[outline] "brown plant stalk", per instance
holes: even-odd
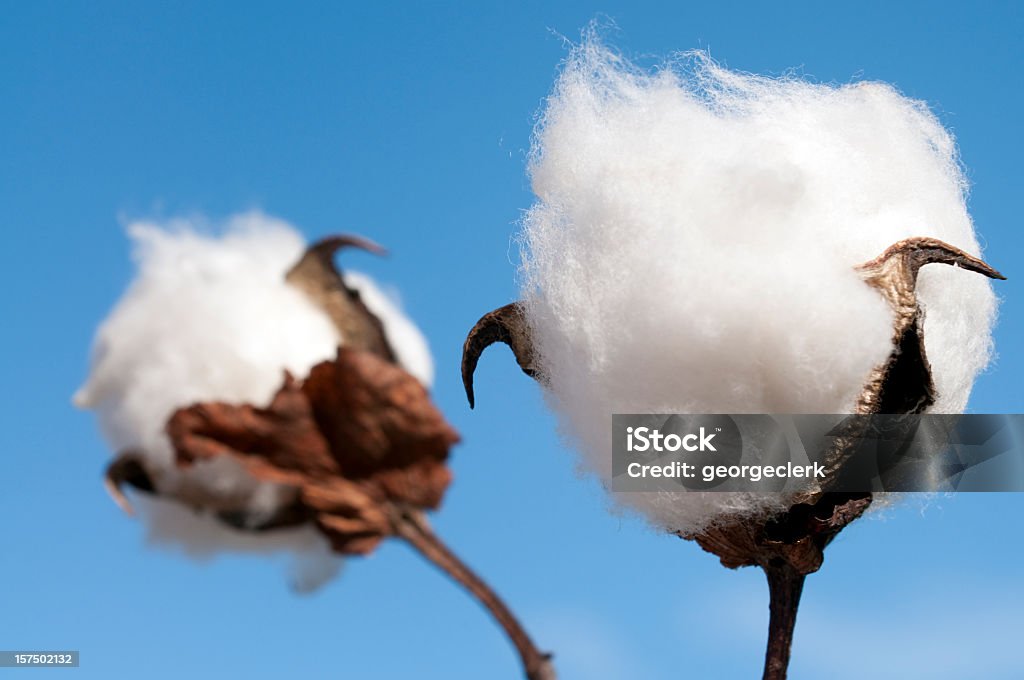
[[[393,508],[392,522],[395,535],[405,540],[425,558],[466,589],[489,612],[504,631],[518,652],[528,680],[556,680],[550,654],[541,652],[536,646],[514,614],[488,584],[454,554],[431,529],[422,513],[412,510],[401,510]]]
[[[765,567],[770,593],[770,620],[763,676],[764,680],[780,680],[786,677],[797,613],[806,575],[802,574],[785,564]]]

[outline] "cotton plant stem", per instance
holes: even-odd
[[[491,614],[505,632],[519,653],[528,680],[556,680],[556,675],[549,654],[539,651],[515,616],[494,591],[449,549],[431,529],[420,511],[396,509],[391,516],[395,534],[409,543],[424,557],[469,591]]]
[[[764,568],[768,581],[770,597],[770,619],[763,680],[785,680],[786,677],[798,607],[804,584],[805,575],[798,572],[787,564],[776,566],[767,564]]]

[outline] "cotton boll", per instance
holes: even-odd
[[[890,354],[893,317],[882,297],[862,281],[853,269],[905,237],[931,235],[978,255],[979,247],[965,205],[965,184],[952,138],[922,103],[907,99],[886,84],[820,85],[792,78],[773,79],[727,71],[702,54],[691,54],[658,72],[643,72],[592,40],[576,48],[567,60],[535,133],[529,171],[538,200],[523,221],[523,299],[552,404],[592,470],[610,480],[609,416],[613,413],[849,413],[868,376]],[[988,362],[995,301],[988,281],[958,269],[938,266],[922,270],[918,296],[926,313],[925,340],[939,396],[933,412],[956,412],[964,409],[975,376]],[[784,509],[787,500],[777,494],[616,494],[666,528],[692,533],[726,516],[758,514]]]
[[[96,410],[103,433],[114,451],[136,450],[143,455],[160,493],[170,496],[188,484],[216,492],[218,497],[240,499],[250,516],[270,516],[290,499],[287,487],[256,481],[229,457],[199,464],[183,472],[175,466],[173,450],[163,428],[175,410],[204,400],[265,405],[281,384],[285,369],[301,379],[316,363],[334,358],[338,344],[344,342],[327,315],[302,292],[285,282],[285,275],[306,250],[302,237],[288,224],[257,212],[229,218],[218,237],[200,233],[204,225],[188,220],[134,223],[127,228],[135,246],[136,278],[96,334],[90,378],[75,397],[75,404]],[[336,572],[339,564],[318,532],[308,527],[249,534],[228,528],[210,517],[168,501],[140,498],[138,504],[154,542],[178,544],[188,555],[201,556],[224,550],[262,552],[288,551],[300,556],[293,580],[297,588],[307,589]],[[432,366],[423,336],[365,275],[346,274],[362,292],[370,309],[380,316],[396,353],[421,380],[429,382]]]

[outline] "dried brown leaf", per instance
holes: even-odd
[[[392,504],[422,508],[437,508],[451,479],[445,464],[450,446],[459,438],[432,403],[424,387],[404,370],[370,353],[341,348],[336,359],[316,365],[301,385],[289,374],[268,407],[213,402],[201,403],[176,411],[166,428],[181,466],[225,455],[235,458],[257,479],[291,485],[299,491],[299,500],[339,552],[363,554],[374,549],[381,539],[392,532],[388,512]]]

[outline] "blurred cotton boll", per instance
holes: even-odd
[[[233,459],[225,458],[178,470],[164,426],[177,409],[205,400],[264,405],[280,387],[285,369],[301,379],[317,362],[333,359],[343,339],[325,312],[285,280],[286,273],[301,257],[307,244],[289,224],[256,212],[234,216],[214,230],[200,220],[173,219],[164,223],[137,222],[128,226],[137,267],[135,280],[96,333],[90,377],[74,398],[76,405],[95,410],[103,433],[114,452],[133,451],[142,456],[160,496],[173,497],[178,491],[192,486],[239,507],[251,518],[270,516],[290,499],[288,488],[252,479]],[[192,556],[206,556],[224,550],[262,552],[286,551],[298,556],[292,582],[299,590],[309,590],[337,572],[338,558],[331,555],[326,540],[309,526],[253,533],[241,532],[199,510],[136,493],[135,498],[153,541],[176,545]],[[365,275],[351,274],[345,279],[362,294],[367,305],[381,320],[403,367],[427,385],[433,376],[432,360],[421,332]]]
[[[884,362],[892,349],[893,314],[883,299],[853,269],[908,236],[933,236],[978,256],[979,246],[965,204],[965,183],[952,137],[921,102],[908,99],[886,84],[821,85],[794,78],[769,78],[729,71],[697,52],[654,72],[643,71],[592,39],[577,47],[567,60],[535,133],[530,169],[537,202],[523,221],[523,302],[551,402],[593,471],[610,480],[609,416],[613,413],[841,413],[851,411],[872,369]],[[918,299],[926,312],[924,334],[938,396],[933,412],[963,411],[975,377],[989,360],[995,299],[987,280],[952,267],[929,267],[919,275]],[[664,528],[692,534],[728,516],[756,515],[787,508],[785,497],[706,493],[664,494],[616,494]]]

